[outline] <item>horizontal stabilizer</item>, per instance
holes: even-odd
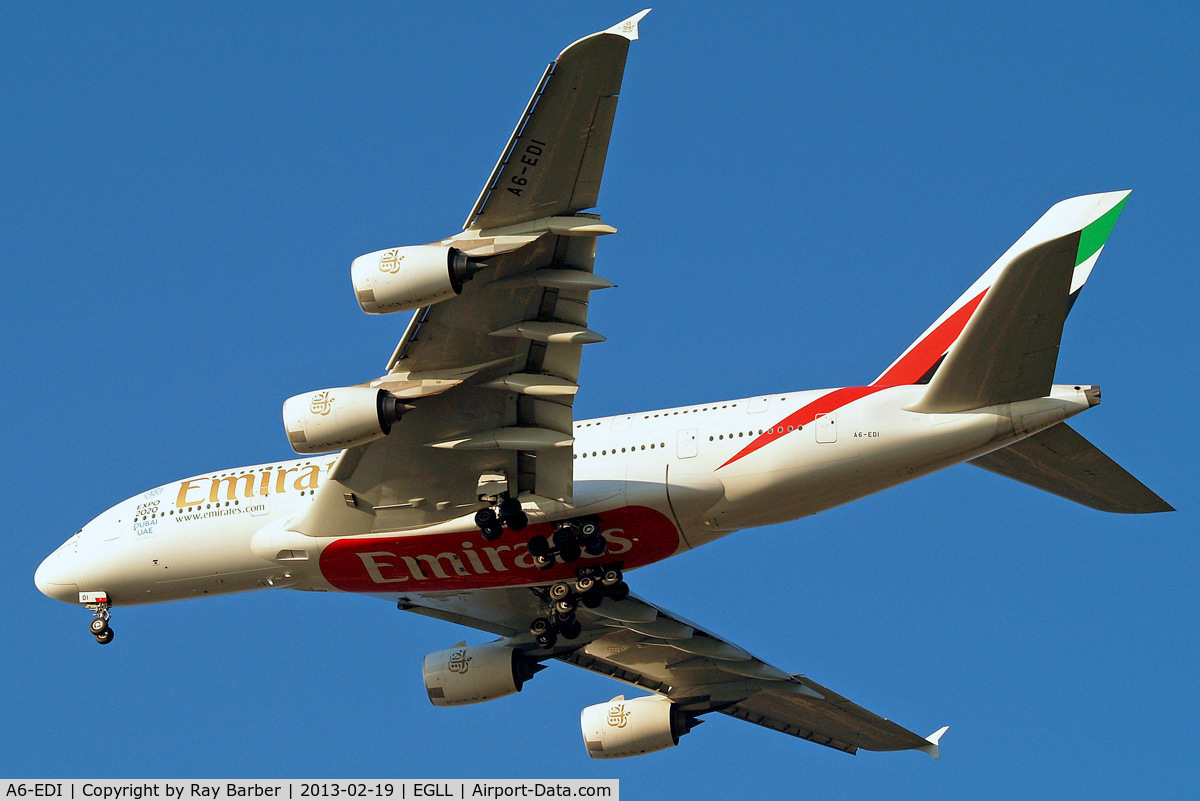
[[[1174,511],[1170,505],[1065,423],[1060,423],[1033,436],[971,461],[971,464],[1101,511],[1133,514]]]

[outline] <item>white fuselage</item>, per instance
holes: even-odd
[[[1086,387],[1056,386],[1049,397],[953,414],[924,414],[905,410],[920,400],[924,385],[794,392],[581,421],[575,423],[573,516],[596,513],[605,522],[610,548],[603,561],[622,561],[626,571],[701,545],[738,529],[786,521],[812,514],[1006,446],[1089,408]],[[45,594],[75,604],[80,592],[106,592],[114,606],[147,603],[273,587],[396,594],[544,583],[570,571],[564,564],[544,573],[533,568],[521,537],[507,532],[498,545],[480,542],[470,514],[419,530],[338,539],[288,528],[310,505],[337,457],[329,455],[221,471],[167,484],[117,504],[87,524],[41,563],[34,580]],[[527,505],[533,525],[550,523]]]

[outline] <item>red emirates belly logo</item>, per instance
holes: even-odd
[[[576,568],[617,562],[626,570],[658,561],[675,553],[681,544],[678,530],[668,517],[648,507],[628,507],[601,514],[608,550],[602,557],[584,557],[570,564],[558,562],[548,570],[537,569],[526,544],[533,535],[549,536],[553,531],[550,523],[533,524],[518,534],[507,530],[498,542],[485,543],[476,530],[430,535],[391,536],[380,538],[336,540],[325,548],[318,561],[323,577],[339,590],[358,593],[401,592],[426,592],[538,584],[574,577]]]

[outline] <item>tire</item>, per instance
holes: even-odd
[[[534,566],[541,570],[548,570],[555,566],[555,559],[550,556],[535,556],[533,558]]]
[[[548,631],[534,637],[539,646],[546,648],[553,648],[557,641],[557,634],[553,631]]]
[[[559,630],[562,637],[568,640],[574,640],[582,633],[582,626],[578,620],[574,620],[570,623],[564,626]]]
[[[508,528],[515,532],[520,531],[527,527],[529,521],[526,513],[521,510],[509,515],[505,515],[503,519]]]
[[[549,556],[551,551],[550,543],[545,536],[537,535],[530,539],[527,546],[529,551],[534,557],[543,556]]]
[[[628,584],[623,581],[621,581],[609,588],[607,592],[608,597],[615,601],[620,601],[625,599],[629,594],[630,590]]]
[[[515,498],[505,498],[499,505],[499,513],[501,517],[506,517],[522,511],[522,506],[520,501]]]
[[[595,578],[589,575],[585,575],[578,578],[575,583],[575,588],[576,592],[582,595],[587,593],[597,586],[597,582]]]
[[[598,608],[603,602],[605,595],[603,588],[598,586],[582,596],[581,601],[584,606],[590,609]]]
[[[571,589],[570,585],[564,582],[560,582],[551,586],[549,590],[549,596],[552,601],[558,601],[568,598],[571,594]]]
[[[590,556],[599,556],[604,554],[607,549],[607,540],[602,536],[598,535],[585,541],[582,549]]]
[[[564,616],[573,615],[576,608],[576,601],[572,598],[566,598],[555,602],[554,607],[555,613]]]
[[[488,526],[496,523],[497,519],[493,510],[489,508],[485,508],[476,512],[474,518],[476,526],[482,530]]]
[[[540,617],[533,620],[530,625],[530,633],[536,637],[551,630],[551,622],[546,618]]]
[[[555,549],[561,551],[575,542],[575,535],[573,530],[567,527],[557,529],[552,536],[552,539]]]
[[[102,618],[94,618],[89,625],[89,629],[93,635],[100,635],[105,631],[110,630],[110,628],[107,621]]]
[[[113,630],[111,628],[107,628],[102,632],[95,635],[96,642],[102,645],[110,643],[114,636]]]
[[[600,582],[606,587],[611,587],[621,582],[623,577],[621,571],[616,568],[609,568],[604,573]]]
[[[574,611],[563,612],[556,610],[553,616],[555,627],[560,628],[565,625],[568,625],[572,623],[577,619]]]
[[[588,539],[602,534],[599,521],[593,520],[587,520],[580,525],[579,530],[581,537]]]
[[[560,550],[560,554],[564,562],[568,562],[568,563],[576,561],[581,557],[582,551],[578,543],[572,543],[566,547]]]
[[[494,541],[499,539],[503,533],[503,527],[498,523],[494,523],[482,528],[481,531],[483,538],[487,541]]]

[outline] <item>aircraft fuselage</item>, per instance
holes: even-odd
[[[921,385],[795,392],[586,420],[574,424],[575,514],[599,514],[610,548],[598,561],[633,569],[707,543],[738,529],[798,519],[999,448],[1087,409],[1087,387],[1056,386],[1051,397],[954,414],[924,414],[904,410],[921,396]],[[574,566],[559,562],[546,571],[536,569],[524,542],[553,521],[533,517],[529,533],[484,543],[469,514],[421,529],[339,539],[288,528],[308,507],[338,457],[331,455],[218,471],[161,486],[119,503],[94,519],[44,561],[35,578],[40,589],[52,597],[76,604],[79,592],[106,592],[113,605],[131,605],[276,587],[306,590],[401,594],[545,583],[574,575]]]

